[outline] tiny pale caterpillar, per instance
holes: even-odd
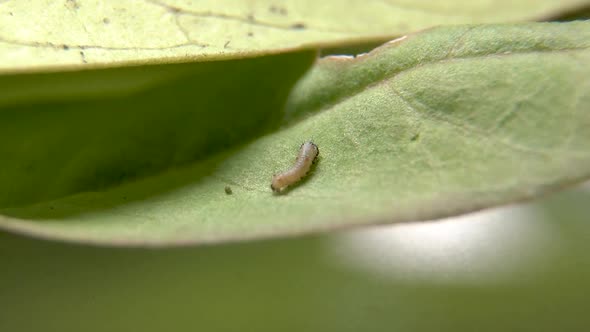
[[[302,179],[309,171],[312,165],[316,160],[319,154],[319,147],[310,141],[309,141],[302,144],[294,165],[288,170],[282,173],[273,175],[271,185],[271,189],[275,192],[279,192]]]

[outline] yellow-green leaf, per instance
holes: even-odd
[[[589,4],[589,0],[510,0],[494,1],[482,0],[424,1],[402,0],[376,1],[301,0],[291,1],[222,1],[138,0],[118,1],[66,0],[62,1],[23,0],[0,2],[0,70],[28,70],[32,67],[89,64],[106,64],[143,61],[158,62],[192,59],[207,60],[275,52],[311,44],[326,45],[357,40],[390,38],[429,27],[446,24],[511,22],[545,18]]]

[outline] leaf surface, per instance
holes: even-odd
[[[498,1],[476,0],[456,0],[443,2],[403,0],[375,1],[304,0],[282,1],[211,0],[205,1],[161,0],[100,1],[82,0],[50,1],[42,0],[4,1],[0,3],[0,70],[9,71],[48,67],[78,66],[87,64],[110,65],[131,62],[161,62],[195,60],[204,61],[225,58],[238,58],[255,54],[268,54],[309,45],[328,45],[353,42],[357,40],[385,40],[417,30],[439,25],[475,23],[493,23],[522,21],[545,18],[588,5],[589,0],[506,0]]]
[[[207,159],[104,190],[97,190],[25,206],[5,204],[0,221],[2,227],[39,236],[112,245],[161,245],[218,242],[233,240],[290,235],[351,226],[439,218],[530,198],[587,179],[590,175],[590,56],[590,22],[444,27],[409,36],[356,58],[328,57],[320,60],[291,92],[280,128],[243,146],[223,150]],[[312,173],[296,186],[281,195],[273,194],[269,188],[271,176],[290,167],[301,143],[311,139],[320,147],[320,158]],[[47,185],[89,174],[86,170],[69,169],[56,178],[47,179]],[[253,110],[247,107],[224,115],[230,124],[233,116]],[[163,134],[157,130],[142,138],[143,142]],[[183,126],[185,118],[179,117],[169,123]],[[28,137],[22,133],[14,133],[8,138]],[[227,94],[223,98],[233,100],[241,96]],[[233,194],[225,194],[224,186],[231,186]],[[58,119],[74,124],[68,115]],[[106,127],[116,127],[119,122],[114,121]],[[128,124],[131,129],[143,124]],[[167,150],[156,146],[154,152]],[[252,82],[243,88],[252,90]]]

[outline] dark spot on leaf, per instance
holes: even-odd
[[[419,139],[420,135],[420,133],[416,133],[413,137],[412,135],[411,141],[415,141]]]
[[[249,32],[246,34],[250,37],[252,37],[254,35],[253,32]]]
[[[109,24],[110,23],[110,19],[105,17],[106,18],[103,18],[102,22],[105,24]]]
[[[83,64],[84,63],[87,63],[87,61],[85,57],[85,53],[82,51],[79,52],[79,53],[82,59]]]
[[[65,44],[63,45],[62,46],[63,50],[69,50],[69,46]]]
[[[269,11],[272,13],[280,15],[286,16],[288,13],[286,9],[282,7],[272,5],[269,7]]]
[[[225,188],[224,189],[226,194],[231,195],[233,192],[230,186],[225,186]]]
[[[65,5],[69,8],[73,10],[76,10],[80,8],[80,4],[75,0],[67,0]]]
[[[249,14],[247,17],[247,20],[250,21],[254,21],[255,19],[254,15],[253,14]]]
[[[305,24],[301,23],[296,23],[291,26],[291,29],[299,30],[304,29],[306,28]]]

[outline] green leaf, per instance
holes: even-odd
[[[204,161],[102,191],[88,192],[28,206],[4,205],[0,225],[8,229],[46,237],[118,245],[157,245],[201,243],[297,234],[351,226],[437,218],[533,197],[590,178],[590,93],[590,22],[448,27],[420,33],[380,47],[369,54],[355,58],[331,57],[321,60],[296,86],[290,97],[281,129],[241,147],[229,149]],[[320,157],[316,168],[302,183],[281,195],[273,194],[269,187],[272,174],[290,167],[302,141],[312,139],[320,148]],[[165,129],[187,126],[185,117],[174,117],[159,129],[128,139],[152,147],[155,154],[178,149],[190,135],[181,135],[174,146],[157,146],[157,139],[173,133]],[[54,176],[27,189],[33,195],[40,190],[90,174],[85,168],[64,168]],[[23,120],[21,129],[0,140],[5,145],[20,138],[28,148],[35,149],[36,144],[25,144],[27,138],[51,116],[41,117],[36,127]],[[85,112],[80,110],[53,119],[64,123],[64,129],[81,132],[73,114]],[[240,114],[253,112],[252,107],[234,108],[223,116],[227,123]],[[117,132],[119,121],[103,122],[105,133]],[[49,154],[32,163],[41,169],[52,161]],[[42,108],[30,110],[29,120],[49,113]],[[138,112],[139,123],[125,122],[131,130],[144,125]],[[112,152],[125,155],[126,147],[111,145]],[[126,164],[124,157],[112,167],[120,172]],[[246,98],[234,91],[223,99]],[[249,91],[258,91],[252,82],[242,86]],[[25,116],[26,112],[2,113],[11,116]],[[100,163],[108,160],[75,156]],[[231,186],[233,194],[225,194],[224,187]],[[207,151],[198,145],[194,153]],[[78,149],[89,143],[81,139]]]
[[[588,5],[589,0],[508,0],[496,1],[480,0],[426,1],[398,0],[365,2],[361,1],[342,2],[337,0],[254,1],[180,1],[176,0],[106,1],[69,0],[68,1],[4,1],[0,6],[0,70],[31,70],[31,67],[74,66],[87,63],[100,65],[127,62],[162,62],[192,59],[206,60],[272,53],[311,44],[324,45],[370,39],[384,40],[431,26],[454,24],[514,22],[545,18]]]

